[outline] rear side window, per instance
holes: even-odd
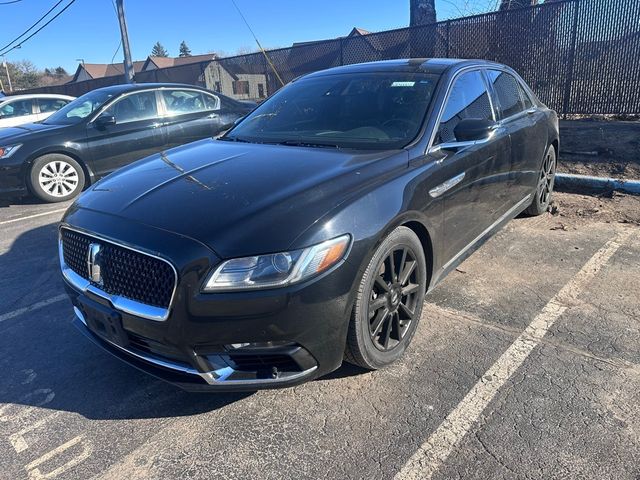
[[[446,103],[440,123],[438,127],[435,144],[452,142],[456,141],[454,130],[460,121],[468,118],[487,120],[493,120],[491,104],[484,80],[480,71],[473,71],[462,74],[455,80]]]
[[[17,100],[6,104],[0,107],[0,118],[7,118],[24,116],[28,115],[32,115],[32,99],[26,100]]]
[[[200,112],[204,111],[215,110],[219,108],[219,102],[217,97],[206,95],[200,92],[188,90],[163,90],[162,92],[168,115],[177,115]]]
[[[527,94],[528,107],[525,103],[523,95],[525,93],[520,85],[519,81],[512,75],[503,71],[493,70],[488,70],[488,74],[489,80],[492,84],[498,101],[498,108],[503,119],[518,114],[531,106],[531,102]]]
[[[69,101],[63,99],[51,98],[38,98],[39,109],[41,113],[47,113],[56,111],[66,105]]]

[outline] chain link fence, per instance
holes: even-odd
[[[324,41],[311,42],[266,52],[274,69],[262,53],[258,53],[219,59],[213,61],[141,72],[136,75],[136,82],[177,82],[204,86],[237,99],[261,99],[276,92],[282,85],[303,74],[342,65],[388,59],[438,57],[486,59],[506,64],[517,70],[547,105],[563,114],[640,114],[640,0],[560,0],[532,7],[496,12],[419,26]],[[40,92],[52,92],[79,95],[95,88],[123,82],[121,77],[109,77],[36,90]]]

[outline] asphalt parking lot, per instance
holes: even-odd
[[[161,478],[280,479],[284,478],[379,479],[439,478],[583,478],[640,479],[640,227],[596,215],[572,215],[578,198],[565,194],[557,196],[560,210],[568,215],[516,219],[457,269],[428,297],[421,323],[409,353],[393,367],[372,373],[345,366],[326,378],[291,389],[250,394],[188,394],[138,372],[91,345],[71,326],[72,312],[57,267],[56,224],[65,205],[12,204],[0,210],[0,479]]]

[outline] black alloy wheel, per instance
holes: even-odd
[[[539,175],[535,195],[530,206],[525,211],[526,214],[533,216],[541,215],[547,211],[551,202],[554,188],[557,162],[555,148],[550,146],[545,155]]]
[[[347,361],[368,369],[377,369],[389,364],[401,356],[412,339],[421,315],[427,282],[426,263],[422,244],[413,231],[406,227],[398,227],[383,241],[374,254],[361,280],[350,326],[345,357]]]

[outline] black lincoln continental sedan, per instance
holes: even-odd
[[[230,127],[234,121],[248,113],[255,105],[238,102],[219,94],[194,86],[175,84],[129,84],[112,86],[94,90],[72,101],[42,122],[22,125],[0,130],[0,192],[3,196],[23,194],[29,192],[46,202],[59,202],[73,198],[87,186],[120,167],[168,148],[219,134]]]
[[[75,324],[95,343],[140,369],[189,390],[249,390],[289,386],[328,374],[345,360],[368,369],[379,369],[398,359],[408,347],[419,323],[425,295],[501,226],[522,212],[536,216],[547,209],[553,188],[559,137],[557,115],[544,106],[516,73],[503,65],[479,61],[413,59],[347,66],[314,73],[295,80],[257,108],[221,138],[204,140],[163,152],[133,164],[89,187],[68,210],[60,226],[59,249],[62,270],[77,318]]]

